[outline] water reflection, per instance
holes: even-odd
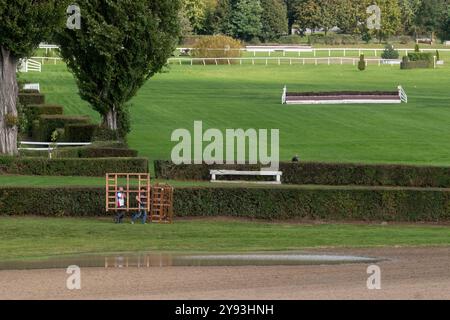
[[[351,263],[374,263],[382,260],[377,258],[350,256],[304,254],[293,252],[286,253],[263,253],[241,254],[171,254],[161,253],[94,255],[87,255],[67,257],[55,257],[44,260],[14,261],[0,262],[0,270],[19,270],[42,269],[64,269],[71,265],[75,265],[85,269],[89,267],[96,268],[114,269],[141,268],[186,267],[227,266],[268,266],[311,265],[346,264]]]

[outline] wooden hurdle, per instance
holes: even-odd
[[[141,197],[143,191],[140,189],[145,188],[145,198],[150,199],[151,186],[150,181],[150,174],[145,174],[115,173],[106,175],[106,212],[123,210],[127,212],[140,210],[138,203],[133,200],[134,199],[133,195]],[[118,208],[117,205],[116,196],[120,188],[122,187],[126,196],[126,204],[125,208]],[[149,201],[147,201],[147,209],[149,212]],[[122,178],[125,182],[121,183]]]
[[[151,198],[150,218],[151,222],[166,223],[172,223],[173,219],[173,196],[174,192],[172,187],[166,184],[158,184],[152,187]]]
[[[173,223],[173,187],[166,184],[158,184],[152,187],[151,182],[150,174],[113,173],[106,175],[106,212],[126,211],[127,213],[141,210],[140,206],[135,199],[135,195],[140,198],[144,197],[147,201],[147,205],[146,209],[149,214],[149,221],[159,223]],[[116,196],[121,186],[126,196],[125,208],[118,208]],[[145,188],[145,191],[140,190]]]

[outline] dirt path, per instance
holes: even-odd
[[[275,267],[178,267],[139,269],[135,268],[125,269],[82,269],[82,289],[78,291],[70,291],[66,289],[66,280],[68,276],[64,270],[0,271],[0,299],[450,299],[450,248],[384,248],[375,249],[309,250],[308,253],[347,254],[386,258],[390,260],[376,264],[381,268],[382,290],[368,290],[366,284],[368,278],[367,265],[303,266]]]

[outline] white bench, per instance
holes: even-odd
[[[276,177],[276,180],[274,181],[244,181],[244,183],[272,184],[281,184],[281,177],[283,173],[279,171],[248,171],[226,170],[210,170],[210,174],[212,178],[211,182],[216,183],[214,182],[227,183],[243,183],[243,181],[231,181],[217,180],[217,176],[271,176]]]
[[[38,83],[34,83],[32,84],[25,84],[23,89],[26,90],[38,90],[36,91],[40,92],[40,84]]]

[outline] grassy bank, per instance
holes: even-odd
[[[450,245],[450,228],[442,226],[417,226],[395,225],[390,226],[372,225],[333,224],[323,225],[305,225],[281,223],[260,223],[231,220],[190,220],[178,221],[172,225],[114,225],[109,220],[89,219],[49,219],[27,217],[23,218],[0,218],[0,260],[43,258],[56,255],[73,254],[153,251],[180,252],[233,252],[294,250],[317,247],[346,247],[403,246],[437,246]]]
[[[173,130],[184,127],[192,131],[194,121],[203,120],[204,129],[217,128],[223,131],[228,128],[255,128],[280,129],[280,156],[282,160],[290,160],[293,155],[299,154],[303,160],[338,162],[394,163],[450,165],[450,139],[450,128],[447,120],[450,116],[448,88],[450,84],[448,65],[435,70],[415,70],[401,71],[398,67],[382,66],[371,66],[364,72],[360,72],[352,65],[333,65],[305,66],[299,65],[237,66],[172,66],[165,72],[148,81],[132,101],[132,131],[129,137],[131,147],[140,151],[140,155],[154,159],[169,159],[175,143],[170,140]],[[293,91],[374,90],[395,90],[400,83],[409,94],[409,103],[400,105],[364,105],[282,106],[280,102],[281,92],[284,85]],[[63,65],[45,65],[43,74],[33,73],[22,75],[23,79],[34,82],[39,82],[48,102],[64,105],[68,114],[88,114],[98,121],[99,117],[77,94],[77,87],[72,76]]]

